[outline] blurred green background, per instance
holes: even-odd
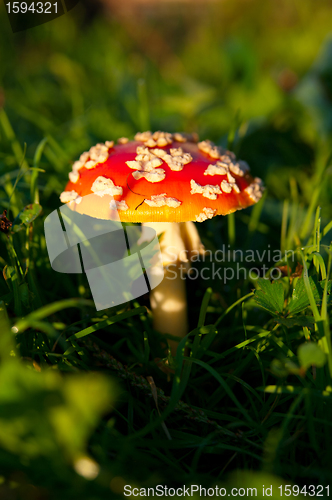
[[[250,164],[252,172],[264,180],[268,194],[261,217],[260,231],[254,241],[272,242],[278,248],[285,199],[290,201],[292,232],[287,242],[289,249],[299,243],[306,209],[312,204],[312,216],[319,200],[323,225],[332,219],[332,166],[324,170],[321,165],[330,151],[332,130],[332,5],[330,0],[281,0],[275,1],[247,0],[138,2],[126,0],[125,8],[115,2],[84,0],[67,15],[33,29],[13,34],[2,2],[0,6],[0,150],[1,206],[12,210],[12,218],[31,201],[31,175],[26,173],[19,181],[11,205],[9,198],[20,168],[36,165],[36,149],[43,139],[48,138],[37,166],[43,170],[38,176],[38,189],[44,216],[57,208],[72,162],[95,143],[126,136],[132,138],[139,129],[195,132],[224,146],[230,141],[234,151]],[[49,371],[41,380],[37,372],[41,368],[32,362],[40,358],[33,356],[24,368],[18,362],[13,344],[10,357],[3,362],[0,392],[0,470],[4,499],[113,498],[120,494],[125,476],[150,484],[169,478],[166,472],[154,471],[153,454],[140,455],[143,438],[131,449],[129,440],[124,443],[129,448],[106,452],[104,445],[114,438],[108,433],[116,420],[109,411],[116,394],[112,380],[90,374],[77,373],[65,386],[57,370]],[[39,302],[36,289],[31,307],[28,288],[19,291],[28,294],[19,312],[10,304],[8,319],[3,298],[1,328],[5,331],[14,316],[22,316],[46,303],[78,295],[80,283],[72,285],[66,276],[51,286],[49,265],[46,256],[35,258],[43,298]],[[207,242],[216,233],[216,244],[221,244],[220,234],[227,238],[227,222],[221,220],[201,231]],[[268,465],[273,461],[268,451],[278,436],[272,433],[263,453],[266,473],[287,474],[288,462],[276,470]],[[83,356],[81,365],[61,359],[61,370],[80,372],[91,367]],[[61,330],[61,321],[70,324],[83,319],[65,311],[61,318],[53,317],[53,328]],[[104,414],[110,419],[99,428],[88,453],[87,440]],[[6,236],[2,235],[1,267],[7,264]],[[249,217],[245,212],[235,215],[241,228],[247,226]],[[8,277],[5,271],[1,293],[6,298]],[[42,336],[32,349],[46,349]],[[240,484],[251,484],[252,478],[238,476]],[[19,347],[23,353],[33,347],[22,341]],[[244,459],[236,462],[236,467],[251,468]],[[36,236],[42,233],[42,222],[36,221]],[[97,482],[92,482],[95,466],[100,472]],[[86,469],[79,469],[83,457],[87,457]],[[131,419],[121,422],[131,432]],[[275,482],[267,475],[256,481]],[[169,467],[173,459],[167,450],[166,454]],[[236,234],[236,243],[241,245],[241,233]],[[186,470],[177,480],[188,479]],[[211,478],[219,476],[211,466]],[[310,218],[306,236],[314,221]],[[204,290],[198,294],[197,301],[201,301]],[[45,252],[42,236],[39,243]],[[136,453],[131,464],[128,457]],[[295,455],[291,467],[299,460]],[[56,362],[48,357],[49,366]]]

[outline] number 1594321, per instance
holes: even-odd
[[[58,6],[57,2],[53,3],[49,2],[33,2],[31,3],[15,1],[6,3],[7,10],[8,14],[23,14],[27,13],[48,14],[58,14]]]

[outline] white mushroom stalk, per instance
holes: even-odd
[[[173,223],[169,222],[159,222],[155,223],[143,223],[143,232],[141,240],[144,240],[144,227],[150,227],[154,229],[158,235],[163,234],[160,241],[160,245],[164,268],[164,278],[162,282],[150,292],[150,299],[151,309],[153,313],[153,325],[156,330],[165,334],[170,334],[176,337],[180,340],[188,333],[188,311],[186,290],[185,275],[190,269],[190,263],[194,254],[204,253],[204,247],[194,223],[192,222]],[[172,340],[168,340],[173,355],[175,355],[178,345],[178,341]]]

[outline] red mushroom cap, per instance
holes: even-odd
[[[172,134],[161,132],[146,132],[137,134],[133,142],[121,137],[116,146],[112,141],[97,145],[81,155],[80,160],[74,163],[72,171],[69,175],[70,180],[60,198],[63,203],[72,201],[71,208],[77,212],[101,219],[114,219],[114,209],[122,222],[153,222],[164,221],[173,222],[196,221],[200,222],[218,215],[225,215],[254,204],[261,198],[263,189],[261,180],[250,175],[248,166],[245,162],[236,160],[235,154],[218,147],[209,141],[203,141],[196,144],[196,137],[178,133]]]

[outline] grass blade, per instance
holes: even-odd
[[[125,313],[118,314],[106,320],[100,322],[76,333],[68,338],[67,341],[69,341],[72,339],[77,339],[82,338],[88,335],[106,327],[134,316],[139,315],[146,311],[146,309],[143,305],[142,307],[136,308],[132,310],[124,312]],[[85,303],[88,301],[84,301]]]

